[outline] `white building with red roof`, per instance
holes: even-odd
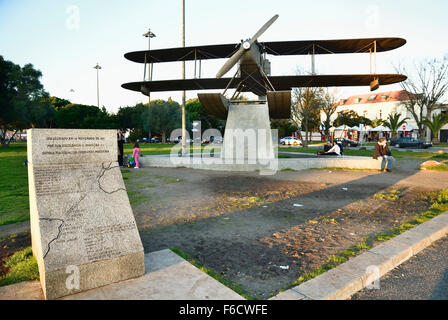
[[[340,111],[352,110],[361,116],[363,116],[371,120],[379,119],[386,120],[389,114],[397,113],[402,115],[400,119],[408,118],[407,123],[408,128],[410,127],[417,128],[418,126],[411,113],[406,109],[405,104],[413,94],[403,90],[399,91],[394,91],[377,93],[373,92],[371,93],[351,96],[347,99],[340,99],[337,109],[330,120],[334,121]],[[442,128],[442,129],[439,135],[441,142],[447,142],[448,136],[448,124]],[[325,120],[325,115],[321,114],[322,121]],[[426,110],[424,110],[423,115],[426,116]],[[445,107],[442,112],[447,112]],[[440,110],[434,111],[437,113],[441,112]]]

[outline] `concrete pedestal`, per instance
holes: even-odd
[[[230,105],[229,108],[221,153],[221,159],[227,164],[263,164],[272,160],[275,158],[273,136],[270,126],[269,110],[267,104],[253,104],[251,105]]]

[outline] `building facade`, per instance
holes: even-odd
[[[336,111],[331,118],[331,122],[335,120],[339,112],[347,110],[353,110],[358,114],[372,120],[378,119],[385,120],[387,119],[388,115],[396,113],[401,114],[400,120],[406,118],[410,118],[406,121],[409,129],[409,125],[417,129],[418,126],[411,113],[405,108],[405,103],[409,101],[411,93],[402,90],[400,91],[394,91],[378,93],[371,92],[373,93],[352,96],[346,99],[342,99],[338,102],[338,106]],[[439,137],[441,142],[448,142],[448,125],[446,125],[440,130]],[[432,113],[435,114],[443,112],[448,114],[448,105]],[[429,131],[426,138],[430,141],[431,135]],[[325,116],[322,112],[321,117],[322,121],[325,120]],[[423,115],[426,116],[426,110],[423,110]]]

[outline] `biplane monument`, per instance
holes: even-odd
[[[406,80],[406,76],[398,74],[376,74],[376,53],[397,49],[405,44],[406,40],[399,38],[381,38],[330,40],[284,41],[276,42],[259,42],[258,39],[277,19],[279,15],[275,15],[258,30],[253,37],[238,43],[139,51],[126,53],[125,58],[138,63],[149,64],[167,62],[194,61],[195,67],[195,77],[191,79],[181,79],[157,81],[146,81],[126,83],[122,85],[123,88],[140,92],[148,96],[149,92],[223,89],[223,93],[199,93],[198,97],[206,112],[217,119],[227,120],[221,158],[236,157],[235,147],[242,147],[235,140],[238,130],[253,129],[257,132],[267,132],[267,137],[257,137],[266,143],[258,143],[257,159],[272,158],[274,154],[270,126],[270,119],[286,119],[290,118],[292,88],[299,87],[370,86],[372,91],[383,85],[393,84]],[[319,75],[315,73],[315,55],[342,54],[349,53],[370,53],[371,74]],[[310,75],[294,75],[272,76],[268,55],[278,56],[301,55],[310,55],[312,59],[312,71]],[[215,78],[201,78],[201,60],[216,59],[228,59],[217,73]],[[243,91],[255,94],[258,98],[251,101],[237,99]],[[244,158],[247,159],[251,143],[244,143]],[[229,77],[224,77],[236,64],[238,67],[235,73]],[[226,94],[231,89],[235,89],[231,97],[227,99]],[[197,65],[199,65],[199,76],[196,76]]]

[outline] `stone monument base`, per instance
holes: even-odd
[[[221,157],[226,163],[245,164],[256,164],[262,161],[271,160],[275,159],[273,138],[270,126],[269,108],[267,104],[235,105],[230,104],[228,114],[224,136],[221,152]],[[275,141],[278,137],[274,137]]]

